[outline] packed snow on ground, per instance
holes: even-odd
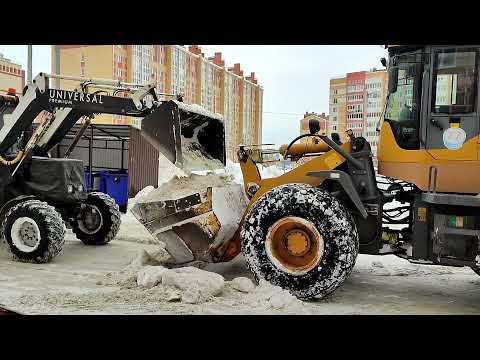
[[[175,269],[167,269],[162,265],[167,255],[161,245],[152,245],[141,239],[137,242],[127,241],[119,237],[106,246],[96,247],[85,246],[69,232],[63,252],[50,264],[26,264],[12,261],[4,249],[0,250],[0,303],[15,310],[29,314],[480,314],[480,278],[471,269],[436,266],[416,265],[390,255],[384,256],[359,255],[353,272],[336,292],[326,299],[310,301],[300,301],[285,291],[266,282],[255,283],[241,256],[228,263],[207,265],[203,270],[191,267]]]
[[[292,296],[289,292],[263,281],[255,282],[241,255],[230,262],[221,264],[209,264],[203,268],[189,267],[170,269],[165,265],[169,258],[164,244],[154,239],[149,233],[131,214],[122,214],[122,224],[116,239],[107,245],[96,247],[83,245],[71,231],[67,232],[66,243],[60,255],[49,264],[33,264],[16,262],[12,260],[3,243],[0,247],[0,304],[27,314],[480,314],[480,277],[469,268],[417,265],[391,255],[379,256],[359,255],[354,269],[343,285],[330,296],[321,300],[301,301]],[[149,186],[130,201],[129,207],[156,190]],[[237,179],[239,174],[239,166],[227,163],[227,172]],[[267,171],[272,175],[283,170],[271,168]]]

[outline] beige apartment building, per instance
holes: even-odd
[[[339,133],[342,142],[345,141],[346,113],[346,77],[342,77],[338,78],[334,78],[330,80],[329,112],[330,115],[328,131],[328,135],[331,136],[331,133]]]
[[[245,77],[239,63],[227,68],[220,52],[215,53],[213,57],[206,57],[198,45],[192,45],[188,47],[177,45],[57,45],[52,47],[52,72],[67,75],[112,79],[135,83],[154,83],[160,93],[182,95],[185,102],[200,105],[212,112],[220,114],[225,118],[227,157],[232,160],[236,160],[235,151],[239,144],[260,144],[262,137],[262,116],[263,88],[258,84],[254,72]],[[100,115],[94,119],[94,123],[121,124],[132,124],[136,120],[125,117],[112,115]],[[77,84],[70,81],[60,80],[60,86],[64,88],[74,88]]]
[[[22,68],[21,65],[17,64],[6,58],[0,52],[0,93],[6,93],[10,89],[15,89],[16,92],[21,94],[23,89],[25,86],[25,72]]]

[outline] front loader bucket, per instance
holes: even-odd
[[[166,244],[166,249],[172,258],[173,264],[178,265],[184,265],[195,261],[212,262],[216,261],[212,255],[224,242],[231,239],[238,229],[247,205],[244,195],[242,186],[237,184],[220,187],[208,187],[203,190],[189,193],[185,192],[180,198],[170,199],[167,194],[164,200],[143,202],[137,202],[131,210],[133,214],[155,238]],[[162,192],[162,185],[157,190]]]
[[[168,101],[162,103],[155,111],[143,118],[141,128],[141,134],[172,163],[186,172],[204,170],[211,170],[225,167],[226,162],[225,143],[225,129],[223,120],[221,116],[209,112],[197,105],[191,105],[176,101]]]

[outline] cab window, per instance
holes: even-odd
[[[477,94],[476,87],[477,67],[478,55],[476,50],[472,49],[442,49],[434,52],[432,102],[432,114],[470,114],[476,112],[476,100]]]

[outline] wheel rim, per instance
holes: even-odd
[[[40,230],[36,222],[32,218],[26,217],[21,217],[16,219],[11,228],[10,233],[11,238],[14,246],[21,251],[26,253],[30,253],[36,250],[40,244],[41,236]]]
[[[324,242],[322,237],[313,223],[302,218],[290,216],[280,219],[271,226],[268,231],[265,244],[267,256],[276,267],[285,272],[297,276],[305,274],[313,269],[319,264],[324,252]]]
[[[100,230],[103,225],[103,218],[101,212],[96,205],[87,205],[85,210],[82,211],[81,218],[78,222],[79,227],[84,233],[89,234],[95,234]]]

